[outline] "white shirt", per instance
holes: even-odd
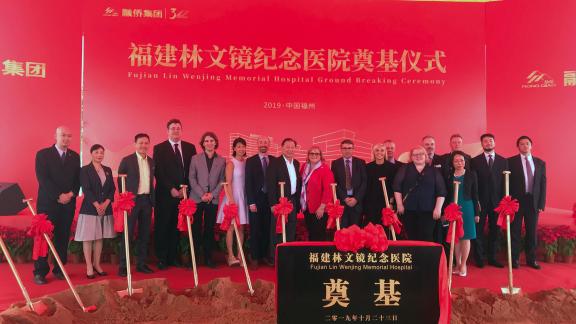
[[[521,156],[523,168],[525,184],[526,191],[529,187],[528,181],[527,168],[526,162],[528,161],[529,167],[531,168],[533,176],[534,176],[534,171],[535,169],[533,160],[531,154],[526,155],[526,156],[521,154]]]
[[[493,163],[495,160],[495,152],[493,151],[492,153],[488,153],[484,152],[485,158],[487,162],[488,166],[489,164],[489,157],[492,156]]]
[[[138,162],[139,170],[139,178],[140,180],[137,194],[149,194],[150,192],[150,173],[148,161],[148,157],[147,156],[143,158],[139,153],[136,153]]]
[[[56,148],[58,152],[60,157],[62,157],[62,154],[67,152],[67,150],[61,150],[55,143],[54,147]]]
[[[290,195],[292,195],[296,193],[297,187],[297,175],[294,164],[294,160],[292,158],[292,161],[288,161],[284,155],[283,157],[284,159],[287,167],[290,179],[291,188],[289,189],[291,190]]]
[[[171,145],[174,152],[175,152],[175,144],[178,144],[178,149],[182,158],[182,165],[184,165],[182,149],[181,140],[177,142],[175,142],[169,139],[169,141]]]

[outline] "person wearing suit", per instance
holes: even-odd
[[[266,177],[266,185],[268,193],[268,200],[272,206],[270,211],[274,212],[273,205],[277,204],[281,196],[281,191],[279,188],[279,182],[284,182],[284,195],[293,205],[293,210],[286,218],[286,238],[288,242],[295,240],[296,230],[297,214],[300,209],[300,198],[302,186],[302,180],[299,173],[300,167],[299,161],[294,158],[294,152],[296,148],[296,141],[291,138],[285,138],[281,145],[282,155],[279,157],[270,161],[270,165]],[[276,245],[282,241],[282,234],[276,234],[276,218],[272,215],[270,226],[271,243],[270,250],[270,257],[274,260]]]
[[[385,148],[385,144],[375,144],[373,148],[373,154],[374,160],[366,165],[367,182],[365,198],[364,199],[364,211],[366,218],[366,223],[371,222],[374,224],[382,224],[382,209],[386,207],[382,185],[379,179],[382,177],[386,177],[385,183],[391,204],[394,200],[392,186],[395,175],[401,162],[396,161],[395,165],[387,159],[388,153]]]
[[[476,225],[479,221],[478,182],[476,173],[471,169],[466,160],[465,153],[461,151],[454,151],[451,158],[453,173],[447,179],[446,187],[447,189],[447,202],[454,202],[454,181],[460,182],[458,193],[458,199],[457,204],[461,207],[463,224],[464,234],[455,245],[455,254],[456,266],[452,272],[463,277],[467,277],[467,262],[470,250],[470,244],[471,240],[476,238]]]
[[[75,236],[75,241],[83,242],[83,251],[87,269],[87,278],[92,279],[96,278],[96,274],[103,276],[108,274],[101,269],[100,261],[103,243],[103,239],[110,239],[116,236],[113,226],[112,203],[114,199],[115,188],[112,171],[109,167],[102,165],[105,150],[103,146],[99,144],[95,144],[90,149],[90,153],[92,157],[92,162],[81,168],[80,175],[80,182],[84,196],[78,218]]]
[[[409,240],[416,240],[432,242],[436,224],[441,216],[442,208],[446,195],[445,182],[439,170],[427,164],[426,151],[423,147],[416,147],[410,151],[411,162],[403,166],[398,172],[395,177],[393,185],[394,194],[397,205],[397,211],[400,216]]]
[[[334,181],[333,175],[330,169],[324,160],[320,147],[313,146],[308,150],[307,161],[300,169],[300,173],[302,180],[302,187],[300,200],[300,204],[304,213],[308,234],[308,241],[327,241],[326,230],[328,216],[325,209],[326,205],[333,201],[333,196],[331,186]]]
[[[37,212],[46,214],[54,226],[54,234],[53,241],[56,249],[63,263],[66,264],[70,231],[75,212],[76,200],[79,189],[80,158],[78,154],[69,148],[73,134],[68,127],[61,126],[57,128],[55,136],[56,144],[37,152],[35,160],[35,171],[39,186],[38,191]],[[40,257],[34,263],[34,282],[39,285],[46,284],[46,276],[50,270],[46,257]],[[53,274],[57,279],[64,280],[64,276],[58,265],[54,265]]]
[[[526,231],[525,244],[526,257],[527,265],[535,269],[540,269],[540,265],[536,261],[537,235],[537,228],[539,213],[544,211],[546,199],[546,165],[544,161],[536,157],[533,157],[531,153],[532,147],[532,140],[527,136],[520,136],[516,143],[520,154],[507,159],[511,173],[510,176],[510,195],[519,200],[519,209],[511,225],[512,233],[512,263],[514,268],[519,268],[518,262],[520,251],[522,220],[524,221]]]
[[[352,156],[354,151],[354,144],[351,140],[347,139],[341,142],[340,146],[342,154],[342,158],[337,159],[332,162],[331,169],[334,175],[335,181],[337,184],[337,196],[341,203],[345,206],[344,213],[341,219],[341,226],[344,228],[353,225],[361,225],[362,205],[366,191],[367,182],[366,179],[366,165],[364,160]]]
[[[158,261],[158,269],[162,270],[170,266],[174,266],[179,265],[177,258],[178,241],[179,235],[177,228],[178,214],[178,205],[183,195],[180,185],[189,185],[188,178],[188,173],[191,159],[196,153],[195,145],[181,140],[182,130],[182,125],[179,119],[170,119],[167,124],[167,131],[169,139],[154,146],[153,155],[155,170],[156,185],[155,192],[155,205],[156,209],[154,221],[155,246],[156,254]]]
[[[396,170],[406,163],[404,163],[395,159],[395,152],[396,146],[395,142],[390,139],[388,139],[383,142],[386,152],[386,161],[387,161],[396,166]]]
[[[194,237],[194,246],[196,250],[202,245],[204,256],[204,263],[207,267],[216,268],[212,260],[212,251],[215,245],[214,230],[218,208],[219,198],[222,187],[221,184],[225,179],[225,172],[226,160],[215,153],[218,146],[218,137],[212,132],[206,132],[201,136],[200,144],[204,152],[193,156],[190,165],[189,173],[190,193],[190,199],[194,200],[197,205],[197,209],[194,215],[193,231]]]
[[[136,152],[125,157],[121,161],[118,170],[118,175],[125,174],[126,191],[135,194],[135,205],[128,218],[128,232],[129,238],[132,242],[137,222],[137,234],[136,249],[138,257],[136,271],[144,273],[153,273],[146,263],[152,218],[152,211],[154,204],[154,192],[153,188],[154,162],[152,158],[147,155],[150,143],[150,139],[148,134],[140,133],[135,136],[135,148]],[[121,251],[118,275],[124,278],[127,274],[126,265],[126,259],[124,243],[124,237],[121,240]],[[118,188],[122,189],[121,178],[118,178]]]
[[[494,210],[504,195],[504,180],[503,171],[508,170],[508,160],[495,152],[495,138],[493,134],[486,133],[482,135],[480,139],[484,152],[472,159],[471,164],[472,169],[477,173],[480,209],[480,217],[477,226],[476,239],[472,241],[476,265],[481,268],[484,266],[484,248],[487,247],[487,256],[488,264],[500,268],[505,267],[496,258],[500,230],[497,224],[498,216]],[[488,221],[488,236],[486,236],[484,230]]]
[[[421,141],[421,145],[425,148],[427,156],[426,161],[427,164],[437,168],[441,169],[444,164],[444,160],[443,155],[436,154],[435,149],[436,149],[435,144],[435,138],[429,135],[423,137]]]
[[[262,261],[266,264],[271,265],[272,261],[269,256],[270,246],[270,222],[272,216],[270,210],[271,205],[268,199],[266,184],[266,176],[271,160],[275,158],[268,154],[270,143],[269,137],[259,137],[257,141],[258,145],[258,153],[246,160],[245,185],[246,197],[249,208],[250,240],[250,267],[257,270],[258,262]]]
[[[447,180],[454,172],[454,168],[453,159],[455,152],[459,152],[464,154],[465,160],[467,167],[471,165],[470,164],[471,156],[463,152],[463,137],[459,134],[453,134],[450,138],[450,142],[451,152],[443,155],[442,158],[443,163],[442,166],[443,170],[443,174]]]

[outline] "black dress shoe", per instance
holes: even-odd
[[[489,260],[488,263],[489,265],[499,268],[504,268],[504,265],[501,263],[495,260]]]
[[[91,275],[86,274],[88,275],[86,275],[87,279],[95,279],[96,278],[96,274],[94,273]]]
[[[118,276],[122,277],[126,277],[127,275],[127,271],[126,267],[120,267],[118,272]]]
[[[512,268],[514,269],[518,269],[519,267],[519,262],[517,261],[512,261]]]
[[[541,267],[538,263],[534,261],[535,262],[531,262],[527,263],[528,266],[534,269],[539,270],[541,269]]]
[[[206,259],[204,263],[206,267],[210,268],[215,269],[216,267],[215,263],[210,259]]]
[[[141,265],[143,266],[138,266],[137,269],[138,272],[144,273],[148,274],[153,273],[153,270],[146,265]]]
[[[59,280],[65,280],[65,278],[62,272],[55,272],[57,273],[53,273],[54,277],[58,279]]]
[[[157,268],[160,270],[164,270],[168,268],[168,265],[165,263],[161,261],[157,263]]]
[[[476,260],[476,266],[479,268],[484,268],[485,265],[483,260]]]
[[[39,285],[43,285],[47,283],[47,282],[44,276],[37,274],[38,275],[34,275],[34,279],[33,280],[35,284]]]
[[[93,268],[94,273],[100,276],[106,276],[107,274],[108,273],[104,271],[100,272],[97,270],[95,269],[97,268]]]

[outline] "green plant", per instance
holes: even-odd
[[[69,254],[78,255],[82,255],[83,251],[83,242],[79,242],[74,240],[71,240],[68,247],[68,252]]]

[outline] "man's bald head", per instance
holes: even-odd
[[[56,130],[55,135],[56,145],[62,150],[67,150],[70,145],[72,138],[72,133],[69,127],[65,126],[59,126]]]

